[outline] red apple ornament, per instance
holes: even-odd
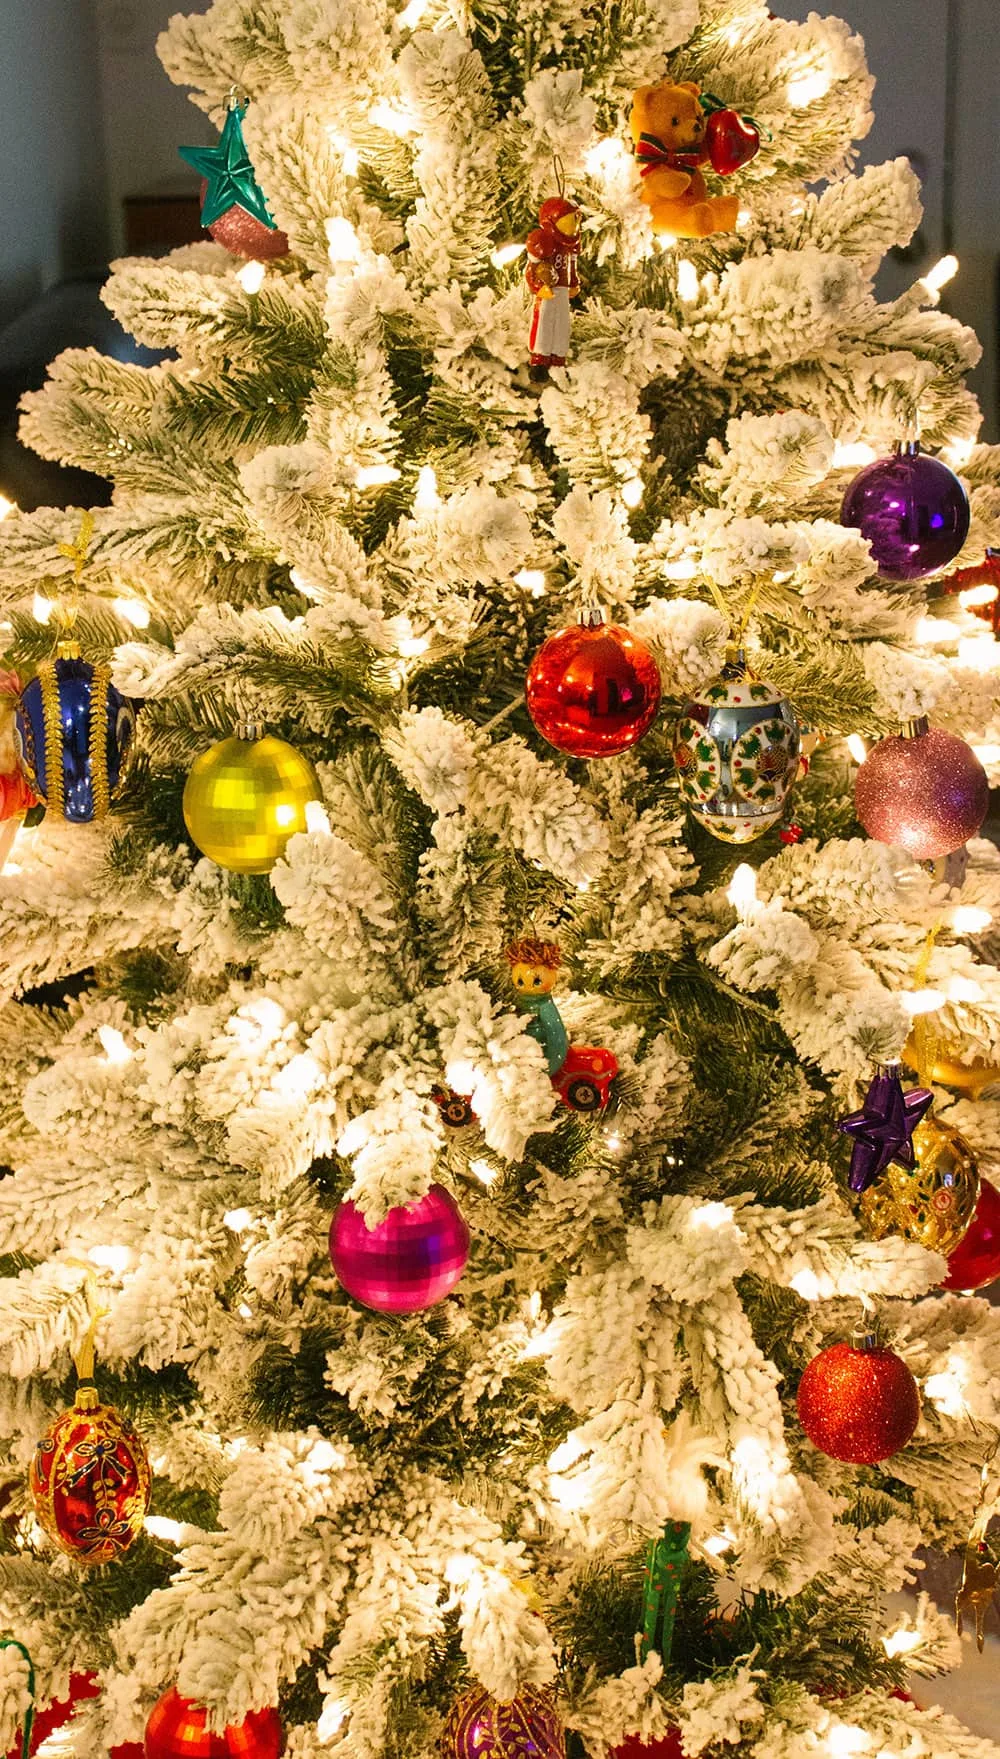
[[[705,139],[712,167],[719,176],[731,174],[750,161],[760,149],[760,133],[753,121],[728,107],[714,111],[707,119]]]

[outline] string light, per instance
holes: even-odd
[[[792,109],[802,109],[822,99],[829,92],[832,82],[830,73],[822,68],[802,72],[790,79],[787,88],[787,102]]]
[[[384,486],[399,479],[401,472],[395,467],[385,463],[359,467],[356,474],[355,481],[358,489],[363,490],[374,487]]]
[[[225,1212],[223,1219],[225,1227],[237,1235],[245,1231],[252,1225],[253,1219],[250,1211],[245,1208],[237,1208]]]
[[[986,582],[961,591],[958,596],[960,606],[964,609],[973,609],[995,602],[998,592],[996,585]]]
[[[91,1263],[98,1267],[109,1271],[116,1276],[122,1276],[133,1262],[133,1252],[129,1246],[98,1245],[91,1248],[87,1255]]]
[[[949,1002],[960,1004],[976,1004],[985,1000],[985,993],[981,985],[975,980],[957,973],[948,979],[946,994]]]
[[[151,614],[147,606],[134,599],[117,598],[113,602],[113,608],[118,615],[136,629],[147,629],[150,623]]]
[[[306,578],[301,569],[293,566],[290,570],[290,580],[295,590],[311,600],[316,601],[322,596],[323,589],[315,583]]]
[[[54,608],[54,603],[37,590],[33,596],[32,613],[34,620],[43,626],[49,624]]]
[[[958,641],[957,654],[959,663],[979,672],[984,673],[996,670],[1000,663],[1000,645],[990,632],[975,636],[965,637]]]
[[[800,1270],[790,1279],[789,1286],[803,1299],[809,1301],[817,1301],[823,1298],[822,1289],[816,1274],[807,1266]]]
[[[687,259],[681,259],[677,265],[677,290],[679,298],[686,303],[692,302],[698,298],[699,292],[699,283],[697,271],[692,263]]]
[[[918,621],[914,632],[915,640],[922,645],[945,644],[950,643],[958,639],[960,633],[959,626],[949,619],[930,616],[921,616]]]
[[[637,476],[625,480],[621,488],[621,498],[626,507],[630,509],[635,509],[641,504],[644,492],[644,486],[641,478]]]
[[[361,247],[355,227],[345,215],[329,216],[324,224],[328,243],[328,254],[332,265],[358,263],[361,258]]]
[[[892,1659],[911,1652],[920,1646],[923,1641],[922,1633],[914,1628],[902,1625],[895,1631],[882,1638],[883,1647],[887,1656]]]
[[[827,1736],[827,1746],[836,1759],[849,1759],[870,1749],[871,1741],[868,1732],[856,1725],[837,1723],[830,1730]]]
[[[475,1176],[488,1189],[495,1181],[497,1177],[497,1169],[484,1159],[478,1158],[470,1162],[470,1169]]]
[[[331,143],[341,156],[345,173],[349,176],[356,176],[359,170],[360,158],[358,151],[340,135],[335,126],[327,126],[327,134]]]
[[[758,901],[756,875],[754,870],[748,863],[741,863],[736,869],[731,879],[726,895],[728,900],[742,920],[747,920],[752,913]]]
[[[701,1205],[692,1212],[689,1221],[689,1227],[717,1230],[731,1220],[731,1212],[727,1204],[717,1201],[711,1201]]]
[[[256,260],[250,260],[238,271],[236,277],[245,292],[249,295],[256,295],[260,290],[266,274],[266,268],[264,264]]]
[[[584,167],[589,176],[602,178],[606,181],[617,175],[628,162],[630,156],[627,152],[622,141],[616,136],[601,138],[589,148],[584,156]]]
[[[1000,744],[992,743],[981,743],[972,745],[974,753],[984,767],[1000,764]]]
[[[725,1526],[720,1532],[711,1535],[702,1542],[702,1549],[711,1556],[720,1557],[737,1543],[736,1536],[729,1527]]]
[[[954,470],[962,470],[968,462],[975,447],[976,441],[971,438],[961,438],[950,442],[942,448],[942,454]]]
[[[328,1743],[341,1729],[349,1714],[349,1705],[343,1699],[333,1699],[326,1702],[317,1724],[317,1735],[321,1743]]]
[[[429,514],[434,512],[441,506],[441,499],[438,490],[436,473],[432,465],[424,465],[419,469],[413,505],[416,514]]]
[[[930,988],[925,988],[920,990],[900,993],[900,1002],[905,1011],[911,1019],[936,1011],[945,1005],[948,999],[944,992]]]
[[[874,448],[866,442],[848,442],[836,441],[831,462],[834,469],[850,468],[859,469],[876,460],[877,454]]]
[[[494,267],[500,270],[510,267],[524,252],[526,247],[523,242],[509,240],[497,247],[491,254],[491,262]]]
[[[951,912],[950,925],[953,932],[958,935],[977,934],[988,928],[993,919],[989,911],[974,906],[960,905]]]
[[[253,1318],[253,1311],[247,1302],[241,1302],[237,1309],[239,1316],[248,1321]]]
[[[16,504],[0,492],[0,522],[6,519],[12,512],[16,510]]]
[[[847,748],[854,762],[859,765],[865,762],[867,754],[865,742],[860,735],[853,733],[847,736],[846,741]]]
[[[409,0],[408,4],[397,16],[395,22],[399,29],[413,30],[417,25],[427,10],[428,0]]]
[[[331,830],[329,818],[324,807],[320,801],[313,800],[306,803],[306,825],[307,833],[315,835],[331,835]]]
[[[145,1530],[155,1537],[175,1545],[181,1543],[184,1533],[182,1524],[168,1517],[153,1515],[146,1515],[144,1522]]]
[[[928,1377],[924,1383],[924,1391],[942,1414],[956,1419],[968,1414],[965,1394],[968,1383],[968,1363],[953,1351],[948,1355],[943,1371]]]
[[[369,111],[369,118],[377,127],[403,138],[415,133],[420,124],[411,112],[398,105],[394,105],[384,99],[378,101]]]
[[[921,277],[921,283],[936,300],[943,287],[949,283],[958,272],[959,264],[957,257],[951,253],[940,259],[925,276]]]
[[[513,576],[514,583],[530,593],[533,597],[538,598],[545,596],[546,590],[546,576],[543,571],[536,569],[523,569]]]
[[[106,1024],[102,1024],[97,1029],[97,1034],[109,1065],[124,1065],[132,1059],[133,1054],[120,1031]]]

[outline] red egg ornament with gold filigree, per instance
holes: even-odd
[[[151,1473],[146,1448],[132,1425],[111,1407],[102,1404],[93,1386],[80,1387],[73,1407],[58,1417],[37,1445],[28,1476],[36,1516],[49,1537],[64,1552],[86,1565],[103,1565],[123,1556],[140,1533],[150,1501]]]
[[[160,1698],[150,1715],[145,1732],[145,1759],[279,1759],[284,1743],[283,1727],[277,1711],[272,1708],[250,1713],[243,1722],[227,1727],[222,1734],[208,1730],[208,1711],[182,1696],[172,1687]]]

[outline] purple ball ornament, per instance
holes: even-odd
[[[918,861],[935,861],[954,852],[980,831],[990,800],[987,774],[972,748],[961,738],[938,728],[930,729],[925,717],[908,723],[903,734],[884,738],[869,752],[857,772],[855,783],[855,809],[859,821],[872,839],[903,848]]]
[[[869,542],[879,575],[886,580],[904,582],[924,579],[946,569],[961,550],[969,531],[970,511],[967,494],[959,478],[941,460],[921,452],[917,441],[898,444],[894,454],[865,467],[847,488],[842,507],[841,524],[858,529]]]
[[[406,1314],[426,1310],[446,1298],[459,1283],[469,1257],[470,1231],[454,1199],[444,1187],[435,1183],[420,1200],[393,1208],[381,1223],[369,1229],[363,1214],[350,1199],[342,1201],[331,1222],[329,1248],[333,1268],[344,1290],[357,1302],[378,1312]]]
[[[565,1732],[549,1692],[525,1685],[511,1703],[501,1703],[481,1687],[474,1688],[455,1703],[445,1724],[440,1743],[441,1759],[566,1759]]]

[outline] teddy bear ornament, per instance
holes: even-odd
[[[630,124],[636,158],[639,163],[642,199],[650,209],[656,234],[698,238],[735,229],[740,202],[736,196],[710,195],[700,166],[707,165],[718,176],[728,175],[750,160],[760,148],[760,131],[751,118],[740,115],[693,82],[667,83],[639,88],[634,95]]]

